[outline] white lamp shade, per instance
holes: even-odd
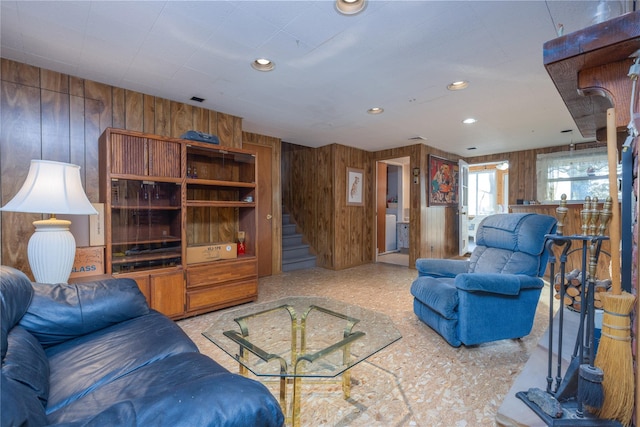
[[[4,206],[0,210],[18,212],[35,213],[89,215],[98,214],[87,198],[80,179],[79,166],[71,164],[44,160],[32,160],[27,177],[21,188],[11,201]],[[36,232],[31,237],[28,244],[28,258],[35,280],[41,283],[66,283],[70,274],[74,259],[76,246],[74,237],[69,230],[70,221],[60,220],[53,217],[46,220],[35,221]]]
[[[27,177],[22,187],[12,200],[0,209],[6,211],[34,213],[91,215],[98,214],[87,198],[82,186],[80,175],[80,167],[72,164],[43,160],[32,160]]]

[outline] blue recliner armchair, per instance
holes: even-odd
[[[544,235],[555,233],[556,218],[546,215],[526,213],[522,214],[499,214],[486,217],[480,224],[476,233],[476,246],[469,260],[439,259],[417,259],[416,264],[418,276],[411,286],[411,293],[414,297],[414,311],[418,318],[435,330],[452,346],[457,347],[463,344],[468,346],[497,340],[519,338],[528,335],[532,329],[536,308],[543,284],[542,278],[547,264],[547,254]]]

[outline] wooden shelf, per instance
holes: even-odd
[[[147,253],[136,255],[126,255],[122,257],[114,256],[111,263],[118,265],[139,262],[160,260],[175,259],[181,258],[181,252],[174,252],[158,253]]]
[[[640,11],[635,11],[546,42],[543,48],[543,59],[544,65],[581,133],[586,138],[596,137],[597,131],[606,127],[606,109],[616,106],[616,124],[618,128],[625,128],[630,120],[629,111],[631,80],[626,76],[633,60],[630,56],[640,48]]]
[[[119,210],[138,210],[142,211],[149,210],[160,210],[158,211],[174,210],[178,211],[183,207],[179,206],[169,206],[171,205],[163,206],[141,205],[112,205],[110,209]]]
[[[255,208],[256,204],[253,202],[231,201],[223,201],[201,200],[189,200],[185,203],[187,207],[216,207],[225,208],[223,207],[232,208]]]
[[[187,178],[185,182],[189,185],[197,185],[219,187],[242,188],[255,188],[256,186],[255,182],[226,181],[218,180],[214,180],[194,178]]]
[[[245,150],[193,142],[132,131],[107,128],[100,139],[100,201],[105,204],[106,265],[109,272],[134,279],[149,302],[149,306],[175,319],[256,300],[258,288],[256,229],[257,162],[255,154]],[[236,242],[241,231],[245,233],[246,254],[235,258],[188,265],[186,261],[187,246],[215,244],[210,242]],[[197,168],[200,178],[190,176]]]
[[[168,177],[162,176],[144,176],[144,181],[150,181],[157,182],[170,183],[181,184],[183,179],[179,177],[177,178]],[[124,179],[125,180],[142,180],[141,176],[137,175],[129,174],[119,174],[115,173],[110,175],[111,179],[114,180]]]

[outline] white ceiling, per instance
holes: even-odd
[[[244,130],[281,138],[287,142],[314,147],[337,143],[373,151],[417,143],[410,138],[424,136],[426,144],[463,157],[584,142],[544,67],[542,49],[544,42],[557,37],[557,26],[562,23],[565,34],[588,26],[596,11],[596,1],[370,1],[364,11],[351,17],[336,13],[333,1],[0,1],[1,56],[47,69],[242,117]],[[256,71],[249,65],[257,56],[275,60],[276,69],[266,73]],[[457,92],[447,91],[447,84],[456,80],[469,80],[470,88]],[[385,110],[382,115],[369,115],[366,110],[377,105]],[[471,127],[460,122],[471,116],[479,121]],[[190,100],[191,96],[206,98],[202,105]],[[630,10],[629,2],[622,2],[623,13]]]

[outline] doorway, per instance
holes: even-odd
[[[469,252],[472,252],[475,246],[475,233],[479,224],[482,220],[486,216],[498,213],[508,213],[508,205],[509,165],[508,161],[497,162],[478,164],[473,164],[469,165],[468,199],[468,215],[469,219],[468,228]]]
[[[376,183],[376,262],[390,263],[409,267],[409,244],[410,222],[409,214],[410,196],[410,156],[378,161],[376,167],[377,176]]]

